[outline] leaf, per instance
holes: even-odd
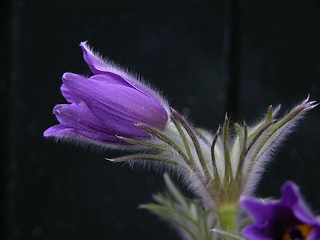
[[[142,208],[146,209],[177,227],[182,234],[188,237],[185,239],[200,240],[212,240],[216,239],[214,233],[209,231],[216,226],[217,221],[215,212],[213,210],[204,208],[197,200],[191,199],[186,197],[180,192],[167,174],[165,174],[164,177],[168,192],[167,194],[157,194],[153,197],[156,203],[151,203],[143,205]]]

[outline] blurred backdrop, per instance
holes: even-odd
[[[255,122],[266,110],[269,105],[282,103],[283,109],[287,110],[310,94],[313,100],[320,101],[320,2],[316,0],[251,1],[247,0],[197,0],[175,1],[143,0],[89,0],[1,0],[0,6],[1,16],[1,71],[1,125],[1,220],[0,238],[4,240],[58,239],[62,240],[107,239],[137,239],[142,240],[179,239],[174,229],[156,217],[136,207],[151,200],[151,193],[165,190],[161,175],[150,170],[136,169],[107,162],[103,158],[115,156],[117,152],[93,151],[64,143],[56,143],[42,137],[43,131],[57,122],[51,112],[55,104],[66,102],[60,94],[61,76],[66,71],[89,75],[89,70],[82,58],[79,42],[86,40],[104,56],[141,75],[168,98],[172,106],[184,114],[198,126],[215,130],[222,121],[226,110],[234,121]],[[257,192],[262,197],[279,196],[279,188],[286,179],[291,179],[301,185],[302,191],[315,212],[320,214],[320,142],[320,108],[316,107],[301,123],[298,129],[282,147],[269,166]]]

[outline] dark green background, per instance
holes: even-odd
[[[61,240],[108,239],[179,239],[173,229],[146,211],[137,209],[138,204],[150,202],[152,193],[164,190],[161,174],[150,171],[112,164],[103,159],[108,156],[115,156],[116,152],[101,152],[43,139],[42,132],[57,122],[51,112],[55,104],[65,102],[59,91],[62,74],[67,71],[88,74],[89,70],[82,59],[82,54],[78,45],[80,41],[87,40],[103,55],[140,74],[167,96],[172,106],[188,116],[196,125],[215,130],[223,120],[224,112],[228,111],[232,119],[251,123],[264,113],[269,104],[283,103],[283,109],[287,110],[310,94],[312,99],[319,101],[320,89],[320,0],[251,1],[247,0],[169,1],[93,0],[89,1],[69,0],[2,0],[0,4],[1,18],[1,157],[1,225],[0,238],[6,240],[57,239]],[[299,183],[305,196],[316,213],[320,213],[319,175],[320,171],[320,107],[312,111],[274,157],[259,187],[258,194],[262,196],[279,196],[279,188],[287,178]]]

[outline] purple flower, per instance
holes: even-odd
[[[272,201],[264,201],[248,197],[241,197],[241,206],[254,218],[254,223],[246,227],[242,232],[243,236],[244,236],[251,240],[320,240],[320,222],[313,216],[305,205],[300,194],[298,187],[293,182],[287,181],[282,187],[282,197],[280,200]]]
[[[165,101],[154,91],[127,73],[123,71],[114,65],[104,61],[98,56],[92,52],[84,41],[80,45],[83,51],[83,55],[93,74],[91,77],[85,77],[77,74],[69,73],[65,73],[62,78],[63,82],[61,89],[62,94],[70,104],[62,104],[56,105],[53,111],[60,124],[51,127],[44,132],[44,137],[51,137],[82,140],[104,145],[109,145],[126,144],[116,136],[135,138],[141,138],[148,137],[147,133],[136,125],[140,122],[161,130],[165,128],[168,120],[169,107]]]

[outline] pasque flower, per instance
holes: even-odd
[[[293,182],[287,181],[282,187],[282,198],[279,200],[269,201],[265,201],[249,197],[242,197],[241,201],[241,206],[253,217],[254,223],[246,227],[242,232],[244,236],[251,240],[268,240],[266,239],[275,240],[320,240],[320,221],[318,220],[312,215],[302,199],[297,186]]]
[[[60,124],[51,127],[44,132],[44,137],[51,137],[81,140],[87,141],[107,146],[114,145],[123,145],[128,143],[118,137],[142,138],[149,137],[148,133],[136,125],[142,123],[161,130],[165,128],[169,117],[169,108],[166,102],[160,96],[160,95],[139,81],[134,77],[116,66],[101,59],[98,55],[93,53],[86,43],[82,42],[80,45],[82,49],[84,58],[94,75],[86,77],[77,74],[69,73],[65,73],[62,78],[63,82],[61,89],[63,95],[69,103],[56,105],[53,111],[57,118]]]
[[[164,166],[174,170],[194,193],[200,197],[201,203],[208,211],[213,211],[216,218],[217,227],[232,234],[237,234],[238,230],[237,217],[239,199],[241,195],[251,196],[265,168],[274,152],[296,125],[306,112],[314,108],[317,104],[307,98],[282,117],[276,118],[280,108],[269,107],[264,117],[254,125],[249,126],[245,123],[231,125],[227,115],[222,125],[215,134],[210,131],[197,128],[189,124],[187,120],[176,111],[170,108],[166,101],[157,93],[133,76],[111,63],[103,60],[96,54],[83,42],[81,46],[84,58],[93,74],[88,77],[71,73],[65,73],[62,78],[63,82],[61,89],[62,94],[69,103],[56,105],[53,111],[60,124],[51,127],[44,132],[44,137],[52,137],[70,140],[78,140],[109,147],[129,146],[143,148],[143,151],[107,160],[115,162],[124,162],[148,164],[152,164],[160,169]],[[262,203],[250,198],[243,199],[243,207],[255,217],[256,223],[245,228],[244,235],[251,239],[281,239],[285,240],[312,239],[319,234],[319,224],[307,211],[301,203],[300,196],[294,184],[287,183],[284,187],[284,198],[277,202]],[[193,210],[183,203],[184,209],[194,217]],[[261,208],[261,213],[256,210],[257,206]]]

